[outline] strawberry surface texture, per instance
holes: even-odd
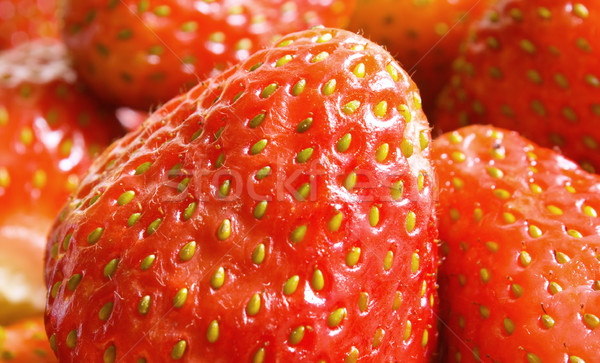
[[[446,134],[435,140],[432,146],[432,156],[439,174],[440,196],[439,224],[441,244],[440,290],[441,316],[445,323],[442,335],[446,362],[552,362],[587,363],[600,361],[600,319],[600,245],[598,237],[600,226],[600,176],[585,172],[573,162],[548,149],[540,147],[512,132],[486,126],[474,125]]]
[[[4,362],[19,363],[53,363],[58,362],[50,347],[44,328],[44,321],[43,316],[39,315],[5,327],[0,326],[0,361]]]
[[[101,105],[83,90],[66,56],[66,49],[54,38],[30,42],[0,53],[0,206],[0,315],[0,324],[9,322],[37,311],[41,314],[45,305],[45,285],[43,279],[43,252],[45,248],[47,235],[54,219],[76,187],[82,174],[87,171],[93,156],[97,154],[115,138],[121,135],[121,130],[112,111]]]
[[[115,104],[140,108],[146,112],[150,106],[157,106],[191,87],[209,75],[213,75],[248,57],[252,53],[269,45],[281,35],[319,25],[341,27],[347,24],[355,0],[171,0],[162,1],[150,0],[92,0],[88,1],[66,0],[63,7],[63,36],[74,58],[77,70],[96,92],[98,96]]]
[[[434,179],[429,157],[429,128],[416,86],[386,51],[356,34],[337,29],[317,28],[284,36],[275,47],[262,50],[217,77],[209,79],[159,108],[140,128],[121,139],[98,158],[53,227],[47,248],[46,275],[49,290],[45,325],[51,343],[61,361],[147,362],[177,360],[199,362],[352,361],[393,361],[429,362],[436,349],[436,307],[437,234],[433,199]]]
[[[452,69],[451,64],[459,54],[460,43],[466,38],[470,22],[482,13],[491,0],[358,0],[355,10],[351,18],[350,29],[356,31],[363,31],[366,37],[384,46],[400,63],[409,73],[418,86],[427,112],[433,111],[438,94],[450,77]]]
[[[492,124],[496,126],[518,131],[524,136],[544,147],[558,147],[564,155],[576,161],[589,172],[600,168],[600,154],[599,149],[600,129],[594,125],[600,120],[600,41],[597,35],[600,30],[600,4],[596,1],[568,1],[546,0],[536,1],[514,0],[500,0],[473,24],[473,35],[467,43],[461,57],[456,61],[452,78],[440,101],[440,106],[435,118],[435,123],[442,131],[447,132],[468,124]]]

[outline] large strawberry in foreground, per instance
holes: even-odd
[[[208,76],[213,75],[248,57],[252,53],[272,44],[273,40],[281,35],[319,25],[341,27],[346,24],[355,0],[302,0],[298,1],[276,0],[166,0],[162,1],[136,0],[91,0],[87,1],[66,0],[63,9],[64,27],[63,34],[80,74],[96,92],[98,96],[115,104],[139,108],[147,111],[150,106],[156,106],[176,96]]]
[[[55,40],[38,40],[0,53],[0,206],[0,315],[0,324],[15,320],[22,316],[44,310],[45,286],[43,279],[43,255],[47,234],[54,219],[78,183],[80,177],[89,167],[92,157],[108,145],[111,140],[119,135],[120,129],[114,116],[83,91],[66,58],[64,46]]]
[[[44,323],[42,315],[5,327],[0,326],[0,361],[4,362],[19,363],[53,363],[57,361],[51,349],[44,330]]]
[[[481,14],[490,0],[358,0],[356,8],[351,18],[350,29],[364,32],[366,37],[382,45],[408,70],[420,89],[426,111],[433,110],[436,97],[451,75],[451,64],[458,55],[460,43],[466,38],[470,22]]]
[[[435,123],[444,133],[468,124],[484,123],[517,131],[544,147],[558,147],[564,155],[576,161],[587,170],[600,170],[600,129],[596,126],[600,119],[600,2],[588,0],[575,1],[567,0],[500,0],[497,5],[489,9],[486,14],[474,23],[474,34],[466,45],[464,54],[456,61],[454,75],[442,99]]]
[[[47,332],[61,361],[166,361],[181,359],[194,362],[355,361],[388,361],[399,358],[428,363],[436,345],[436,259],[432,169],[429,160],[429,131],[415,85],[385,50],[361,37],[343,30],[320,28],[285,36],[275,48],[260,51],[217,78],[210,79],[166,104],[137,130],[127,135],[97,160],[50,233],[46,269],[49,292],[46,320]]]
[[[600,238],[600,176],[590,174],[578,168],[576,164],[550,150],[536,146],[516,133],[483,126],[471,126],[442,136],[432,144],[432,155],[439,174],[440,194],[439,224],[443,261],[440,268],[440,298],[442,302],[441,316],[445,323],[443,333],[447,362],[553,362],[588,363],[600,361]]]

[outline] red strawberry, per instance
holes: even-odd
[[[44,330],[43,316],[39,316],[10,326],[4,327],[0,326],[0,361],[5,361],[13,363],[52,363],[57,361],[51,349]]]
[[[600,119],[600,41],[597,35],[600,30],[600,3],[596,1],[516,0],[502,0],[474,24],[475,32],[462,57],[456,62],[455,73],[442,101],[436,124],[444,131],[449,131],[463,125],[475,123],[492,124],[517,131],[544,147],[558,146],[566,156],[573,159],[589,171],[600,168],[600,129],[594,126]]]
[[[445,322],[446,362],[553,362],[588,363],[600,361],[600,244],[599,240],[600,222],[600,176],[589,174],[570,161],[551,150],[536,146],[516,133],[484,126],[471,126],[445,135],[434,141],[432,154],[439,174],[440,196],[439,227],[444,259],[440,268],[440,298],[442,302],[442,318]]]
[[[337,27],[345,25],[355,0],[304,0],[298,1],[276,0],[234,0],[184,1],[168,0],[159,2],[146,0],[92,0],[88,1],[70,0],[65,2],[64,16],[65,26],[64,37],[73,55],[79,72],[99,96],[115,104],[146,109],[168,100],[205,77],[223,70],[269,44],[280,35],[321,24]]]
[[[56,20],[56,0],[0,0],[0,49],[4,49],[13,47],[39,37],[50,37],[54,38],[58,36],[58,26]]]
[[[320,28],[285,36],[275,48],[259,51],[245,61],[166,104],[137,130],[127,135],[97,160],[51,232],[47,252],[46,276],[50,290],[46,317],[48,333],[61,361],[124,361],[181,359],[196,362],[353,361],[362,360],[382,362],[402,357],[415,362],[428,362],[435,348],[436,260],[431,168],[428,155],[429,131],[416,86],[385,50],[361,37],[343,30]]]
[[[70,67],[65,57],[66,49],[56,40],[40,40],[0,53],[0,206],[0,312],[0,323],[11,321],[35,311],[42,312],[44,305],[45,289],[42,266],[43,254],[47,234],[54,218],[78,183],[79,176],[85,172],[90,164],[92,155],[100,151],[121,130],[111,124],[117,120],[80,90],[80,84],[75,83],[75,73]]]
[[[459,55],[459,44],[466,37],[471,18],[476,17],[485,9],[485,3],[490,0],[386,0],[359,0],[351,20],[350,29],[363,31],[370,39],[385,46],[413,76],[422,94],[426,111],[432,108],[436,97],[451,75],[451,62]]]

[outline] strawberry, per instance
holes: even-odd
[[[313,0],[291,1],[284,0],[184,1],[168,0],[159,2],[146,0],[92,0],[88,1],[66,0],[64,11],[64,37],[75,60],[78,71],[99,96],[115,104],[144,109],[168,100],[208,76],[221,71],[267,45],[280,35],[321,24],[338,27],[346,24],[355,0]]]
[[[0,49],[7,49],[25,43],[30,40],[41,37],[49,37],[56,38],[58,35],[58,26],[56,20],[56,0],[0,0]]]
[[[501,0],[474,24],[474,35],[468,43],[462,56],[456,63],[453,78],[441,100],[436,122],[441,130],[449,131],[466,124],[483,123],[518,131],[543,147],[559,147],[564,155],[574,160],[587,170],[592,171],[600,167],[600,129],[593,126],[600,118],[600,43],[597,36],[600,20],[600,3],[594,1],[518,0]]]
[[[412,75],[422,94],[425,111],[433,110],[436,98],[446,81],[450,79],[452,61],[458,56],[460,43],[466,36],[471,19],[478,16],[485,8],[485,3],[491,0],[400,0],[358,0],[355,10],[351,18],[350,29],[364,32],[370,39],[385,46]]]
[[[443,261],[439,270],[440,282],[441,315],[446,327],[443,332],[447,362],[562,362],[579,363],[600,361],[600,243],[598,237],[600,226],[600,177],[583,171],[574,163],[551,150],[540,147],[512,132],[487,126],[475,125],[446,134],[435,140],[432,146],[432,155],[439,174],[440,196],[439,225]]]
[[[318,28],[285,36],[274,48],[260,51],[216,78],[211,78],[159,109],[138,129],[124,137],[97,159],[49,235],[46,269],[49,290],[46,318],[48,336],[61,361],[124,361],[180,359],[197,362],[352,361],[388,361],[401,357],[416,362],[428,362],[435,348],[436,266],[436,230],[432,195],[433,179],[428,153],[429,131],[416,86],[385,50],[358,35],[338,29]]]
[[[117,120],[81,90],[80,85],[75,80],[76,76],[66,59],[66,48],[56,40],[38,40],[0,53],[0,206],[0,307],[0,323],[5,323],[36,311],[41,312],[44,306],[45,290],[42,267],[43,253],[47,234],[54,218],[77,185],[80,175],[86,171],[91,162],[91,157],[118,135],[119,128],[109,123]]]
[[[0,326],[0,361],[7,361],[13,363],[52,363],[57,361],[51,349],[44,330],[44,323],[42,315],[5,327]]]

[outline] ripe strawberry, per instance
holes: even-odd
[[[58,26],[56,20],[56,0],[0,0],[0,49],[7,49],[25,43],[30,40],[41,37],[50,37],[54,38],[58,36]]]
[[[437,95],[450,77],[452,61],[458,56],[460,43],[466,37],[470,19],[478,16],[485,8],[485,3],[490,0],[400,0],[359,0],[351,18],[350,29],[363,32],[372,40],[387,47],[388,51],[411,73],[421,92],[426,112],[433,108]]]
[[[447,328],[443,334],[447,350],[446,362],[562,362],[579,363],[600,361],[600,244],[598,236],[600,228],[600,176],[589,174],[570,161],[550,150],[536,146],[516,133],[485,126],[470,126],[445,135],[434,141],[432,155],[439,174],[440,196],[439,226],[443,260],[440,270],[440,298],[442,302],[442,318]]]
[[[56,40],[38,40],[0,53],[0,206],[0,323],[12,321],[35,311],[41,312],[44,306],[45,290],[42,267],[43,255],[47,234],[54,218],[78,183],[79,176],[85,172],[90,164],[92,155],[100,151],[120,130],[109,123],[117,120],[80,90],[80,85],[75,82],[75,74],[66,60],[66,48]]]
[[[168,100],[208,76],[223,70],[269,44],[280,35],[321,24],[337,27],[345,25],[356,0],[312,0],[290,1],[284,0],[184,1],[168,0],[159,2],[146,0],[92,0],[88,1],[70,0],[65,2],[64,15],[65,26],[64,37],[74,57],[78,71],[99,96],[115,104],[145,109]]]
[[[600,129],[593,126],[600,118],[600,42],[597,37],[600,21],[600,3],[592,1],[567,1],[545,0],[537,1],[515,0],[502,0],[475,23],[475,33],[462,57],[456,62],[455,73],[442,101],[436,124],[444,131],[449,131],[463,125],[477,123],[492,124],[517,131],[544,147],[559,146],[564,155],[575,160],[587,170],[591,171],[600,167]]]
[[[216,78],[210,79],[156,111],[139,129],[127,135],[98,159],[49,235],[46,275],[50,292],[47,307],[47,331],[61,361],[124,361],[181,359],[197,362],[343,361],[389,361],[398,357],[428,363],[435,348],[436,258],[431,166],[428,155],[429,131],[416,86],[386,51],[356,34],[336,29],[318,28],[285,36],[275,48],[262,50]]]
[[[50,346],[44,330],[44,325],[43,316],[29,319],[10,326],[4,327],[0,326],[0,361],[7,361],[13,363],[47,363],[58,362],[50,348]]]

